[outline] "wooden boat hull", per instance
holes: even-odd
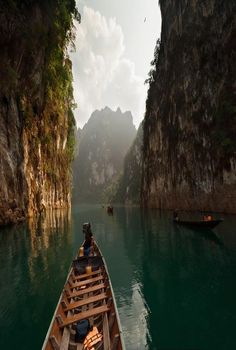
[[[69,273],[50,325],[43,345],[42,350],[54,350],[58,349],[80,350],[84,350],[83,344],[76,342],[75,335],[75,328],[78,322],[85,319],[89,321],[90,325],[95,326],[102,337],[101,341],[94,345],[94,350],[125,350],[118,313],[113,291],[105,261],[96,243],[94,241],[94,256],[90,257],[76,257],[71,266]],[[85,266],[90,266],[88,271]]]
[[[197,229],[201,229],[205,228],[212,229],[222,222],[224,220],[222,219],[207,221],[202,220],[198,221],[186,221],[182,220],[174,219],[174,222],[180,225],[182,225],[188,227]]]

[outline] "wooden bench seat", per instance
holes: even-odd
[[[77,282],[70,285],[70,287],[71,289],[83,286],[89,284],[100,281],[104,279],[104,275],[103,277],[102,275],[97,277],[92,278],[82,281]]]
[[[74,315],[75,316],[68,317],[64,319],[62,324],[58,327],[63,328],[66,326],[70,325],[79,321],[85,319],[95,316],[99,314],[102,314],[109,311],[110,310],[108,306],[107,305],[103,305],[98,307],[79,313]]]
[[[94,292],[107,287],[106,286],[104,283],[102,283],[95,285],[95,286],[80,290],[81,291],[76,291],[71,293],[67,296],[68,300],[70,298],[78,297],[84,295],[84,294]]]
[[[74,275],[73,278],[74,281],[78,281],[82,279],[96,275],[102,273],[102,269],[98,269],[98,270],[93,271],[90,273],[78,275]]]
[[[68,311],[82,306],[85,305],[99,301],[103,300],[109,297],[105,294],[107,293],[100,293],[102,294],[98,294],[98,295],[86,298],[83,299],[77,302],[71,303],[68,306],[64,311]]]

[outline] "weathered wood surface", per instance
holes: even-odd
[[[87,293],[88,293],[100,290],[101,289],[103,289],[107,286],[103,283],[101,283],[96,285],[92,287],[91,287],[78,291],[73,292],[68,295],[68,298],[72,298],[81,296]]]
[[[95,296],[90,296],[92,297],[85,298],[80,301],[69,304],[69,306],[64,310],[66,311],[74,309],[82,306],[85,305],[99,301],[106,299],[107,297],[106,293],[102,293]]]
[[[85,311],[74,315],[75,316],[65,318],[62,325],[58,326],[61,328],[77,322],[81,320],[89,318],[95,316],[99,314],[102,314],[109,311],[110,310],[107,305],[102,305],[104,306],[97,307],[90,310]]]
[[[77,282],[70,285],[71,290],[73,288],[75,288],[80,287],[86,285],[94,283],[100,281],[104,279],[104,276],[101,275],[101,276],[96,277],[89,279]]]
[[[72,277],[74,281],[78,281],[85,278],[96,275],[102,273],[102,269],[98,269],[98,270],[93,271],[90,273],[83,274],[79,275],[73,275]]]

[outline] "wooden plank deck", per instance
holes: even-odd
[[[102,273],[102,269],[98,269],[98,270],[93,271],[90,273],[78,275],[73,276],[73,279],[76,281],[78,281],[85,278],[96,275]]]
[[[107,305],[103,305],[80,313],[73,315],[75,316],[68,317],[63,320],[63,324],[62,324],[58,327],[63,328],[66,326],[70,325],[79,321],[85,319],[95,316],[99,314],[102,314],[109,311],[110,310],[108,306]]]
[[[106,288],[106,285],[103,283],[102,283],[95,285],[95,286],[84,289],[79,291],[73,292],[68,295],[68,298],[72,298],[81,296],[87,293],[88,293],[100,290],[101,289]]]
[[[109,297],[105,294],[107,293],[102,293],[95,296],[90,296],[92,297],[85,298],[80,301],[69,304],[69,306],[63,311],[68,311],[82,306],[85,305],[99,301],[103,300]]]
[[[70,285],[70,287],[71,289],[83,286],[89,284],[100,281],[104,279],[104,276],[100,275],[102,276],[95,277],[85,280],[74,283]]]

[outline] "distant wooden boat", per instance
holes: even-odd
[[[174,222],[180,225],[183,225],[187,227],[194,228],[207,228],[212,229],[222,222],[223,220],[224,219],[212,220],[203,220],[193,221],[181,220],[177,218],[174,218]]]
[[[73,262],[70,269],[68,276],[58,303],[42,348],[44,350],[57,350],[61,349],[78,350],[121,350],[125,349],[121,333],[121,329],[115,300],[113,291],[105,261],[95,241],[93,244],[93,256],[85,257],[79,257],[79,253]],[[86,326],[87,335],[78,334]]]
[[[113,207],[112,206],[108,206],[107,209],[107,213],[113,215]]]

